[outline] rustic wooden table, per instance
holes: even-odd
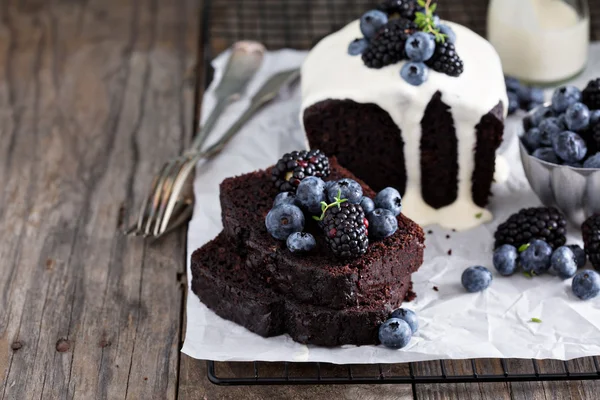
[[[179,353],[183,337],[186,288],[185,265],[185,228],[156,243],[120,235],[125,223],[134,216],[153,175],[164,160],[179,153],[192,138],[195,117],[194,108],[204,74],[196,67],[206,54],[199,43],[202,0],[93,0],[81,1],[7,0],[0,2],[0,175],[3,185],[0,195],[0,366],[2,399],[54,398],[209,399],[236,398],[385,398],[562,399],[597,398],[600,382],[461,384],[402,386],[216,387],[206,379],[206,364]],[[229,44],[227,39],[216,37],[212,47],[217,50]],[[237,364],[223,364],[230,374],[239,373]],[[451,363],[451,371],[461,372],[464,362]],[[432,363],[420,363],[422,371],[434,368]]]

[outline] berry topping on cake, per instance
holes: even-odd
[[[374,202],[371,198],[364,196],[363,196],[361,200],[360,205],[363,209],[364,213],[367,215],[372,212],[375,208],[375,206]]]
[[[562,246],[555,250],[551,257],[551,262],[550,271],[555,274],[562,279],[567,279],[572,277],[576,274],[578,266],[576,258],[573,252],[570,247],[566,246]]]
[[[336,257],[345,259],[359,257],[367,252],[369,241],[365,215],[360,205],[350,203],[345,199],[341,197],[341,191],[338,191],[335,201],[330,204],[322,203],[323,213],[320,218],[313,217],[319,221],[327,243],[331,251]]]
[[[273,203],[273,207],[275,207],[281,204],[285,204],[298,205],[297,202],[296,196],[294,193],[290,192],[280,192],[275,198]]]
[[[287,239],[286,243],[288,248],[292,253],[297,254],[304,254],[309,252],[313,250],[316,246],[316,241],[314,237],[310,233],[304,232],[293,232]]]
[[[388,21],[388,16],[385,12],[378,10],[370,10],[361,16],[360,21],[360,29],[365,38],[368,40],[372,39],[377,33]]]
[[[463,273],[461,277],[461,282],[463,286],[468,292],[473,293],[482,291],[489,287],[492,281],[492,275],[490,271],[486,268],[482,266],[474,266],[466,269]]]
[[[464,70],[464,66],[463,62],[458,55],[453,43],[446,42],[440,43],[439,41],[436,45],[435,51],[433,55],[426,63],[429,67],[435,71],[446,74],[450,76],[457,77],[461,75]]]
[[[428,75],[428,68],[424,63],[420,62],[407,62],[402,68],[400,74],[403,79],[410,84],[414,86],[419,86],[424,83],[427,79]]]
[[[352,56],[356,56],[360,55],[365,51],[368,46],[368,41],[365,39],[356,39],[350,43],[348,49],[348,54]]]
[[[305,221],[304,215],[301,210],[297,206],[289,204],[281,204],[270,210],[265,220],[266,229],[275,239],[282,240],[286,240],[291,233],[300,232],[303,230]]]
[[[398,228],[398,223],[396,218],[390,210],[379,208],[368,214],[367,219],[370,227],[369,232],[371,238],[377,240],[386,238],[394,234]]]
[[[300,207],[311,214],[316,215],[321,213],[321,203],[326,200],[325,191],[325,182],[321,179],[314,176],[310,176],[301,181],[297,188],[296,195],[297,202]]]
[[[295,151],[286,154],[276,163],[271,172],[273,181],[277,189],[282,192],[289,191],[294,192],[299,184],[305,177],[313,176],[324,178],[330,175],[329,160],[319,149],[307,151]]]
[[[595,110],[600,109],[600,78],[590,81],[587,86],[584,90],[582,94],[582,99],[583,103],[587,105],[591,109]]]
[[[494,251],[493,260],[493,264],[495,268],[500,274],[504,276],[508,276],[513,275],[517,268],[518,253],[517,249],[511,245],[506,244],[501,246]]]
[[[600,214],[595,214],[587,219],[582,226],[582,232],[585,251],[594,268],[600,269]]]
[[[573,279],[572,284],[572,291],[579,299],[584,300],[589,300],[596,297],[600,292],[600,275],[595,271],[590,270],[580,271]]]
[[[553,253],[552,247],[546,242],[542,240],[536,239],[531,241],[521,253],[520,256],[520,263],[524,271],[534,275],[540,275],[548,271],[550,267],[551,257]]]
[[[384,12],[391,18],[398,18],[398,17],[412,20],[415,16],[415,13],[417,9],[417,0],[386,0],[379,5],[378,9]]]
[[[399,349],[408,345],[412,337],[412,331],[409,325],[406,321],[396,318],[391,318],[383,323],[380,327],[378,335],[379,337],[379,341],[385,346],[392,349]]]
[[[410,327],[413,334],[417,332],[419,327],[417,315],[414,311],[404,308],[400,308],[393,311],[390,318],[396,318],[405,321]]]
[[[401,212],[402,208],[402,198],[400,194],[396,189],[391,187],[387,187],[379,192],[376,196],[374,200],[376,208],[381,208],[389,210],[392,212],[394,216],[398,216]]]
[[[557,248],[566,244],[566,221],[563,215],[555,208],[549,208],[541,207],[523,209],[509,217],[507,221],[501,224],[498,228],[495,234],[495,247],[497,248],[505,244],[510,244],[518,248],[523,245],[528,243],[534,239],[540,239],[546,241],[553,248]]]
[[[405,47],[405,51],[408,58],[413,61],[418,62],[422,62],[430,59],[433,55],[436,45],[433,35],[423,32],[416,32],[410,36],[406,42]]]
[[[405,49],[405,44],[408,39],[416,30],[416,26],[412,21],[404,19],[395,19],[389,21],[370,42],[368,47],[362,54],[362,60],[367,67],[378,69],[388,65],[394,64],[406,58]]]
[[[355,181],[351,179],[342,179],[335,182],[327,187],[327,196],[328,200],[332,203],[336,201],[338,197],[340,197],[348,202],[352,204],[358,204],[361,202],[363,195],[363,191],[361,186]]]

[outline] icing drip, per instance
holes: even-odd
[[[507,101],[501,64],[497,53],[486,40],[461,25],[446,22],[457,34],[456,50],[465,63],[465,70],[459,78],[431,71],[428,80],[417,88],[409,84],[400,77],[402,62],[379,69],[372,69],[365,67],[360,56],[351,56],[347,54],[348,43],[361,35],[358,21],[354,21],[339,31],[323,39],[309,54],[302,68],[302,116],[305,109],[318,102],[329,99],[348,99],[361,103],[374,103],[386,111],[401,130],[404,142],[404,153],[407,175],[407,186],[403,201],[403,213],[421,225],[438,224],[444,227],[462,230],[471,228],[493,219],[490,212],[473,203],[471,189],[471,180],[474,167],[474,151],[476,143],[476,124],[501,100],[507,110]],[[458,196],[455,202],[443,208],[435,209],[424,202],[421,195],[420,145],[421,133],[421,121],[430,100],[438,90],[442,95],[442,101],[449,106],[453,116],[458,143]]]

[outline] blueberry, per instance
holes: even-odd
[[[490,271],[486,268],[482,266],[474,266],[468,268],[462,273],[461,280],[463,286],[467,291],[472,293],[482,291],[489,287],[492,281],[492,275]]]
[[[313,250],[316,246],[316,241],[314,237],[310,233],[304,232],[294,232],[288,236],[286,243],[288,248],[292,253],[296,254],[300,254],[307,253]]]
[[[421,62],[429,60],[433,56],[435,49],[435,40],[433,36],[424,32],[418,31],[410,36],[405,43],[405,52],[409,59],[416,62]]]
[[[551,257],[551,262],[550,271],[556,274],[562,279],[567,279],[573,277],[577,271],[577,265],[574,253],[570,248],[566,246],[562,246],[554,251]]]
[[[288,204],[297,205],[297,201],[296,196],[294,193],[290,192],[280,192],[275,198],[273,205],[273,207],[275,207],[281,204]]]
[[[382,239],[390,236],[394,234],[398,228],[398,224],[397,219],[390,210],[378,208],[367,215],[369,226],[368,230],[369,232],[369,236],[375,239]]]
[[[363,193],[362,187],[354,180],[344,178],[335,182],[335,183],[330,185],[327,189],[327,198],[330,203],[335,202],[335,198],[337,197],[339,192],[341,192],[341,199],[347,199],[349,203],[355,204],[359,204],[362,199]]]
[[[393,311],[390,318],[396,318],[405,321],[410,327],[413,335],[418,331],[419,324],[417,316],[415,312],[408,309],[400,308]]]
[[[545,100],[544,92],[543,89],[536,87],[531,87],[530,90],[529,96],[529,100],[531,104],[543,104]]]
[[[507,91],[516,93],[521,87],[521,84],[518,79],[515,78],[510,76],[505,76],[505,83]]]
[[[303,179],[297,187],[296,194],[297,203],[311,214],[316,215],[321,213],[321,205],[320,203],[326,200],[325,191],[325,182],[320,178],[314,176],[310,176]]]
[[[530,111],[539,107],[543,105],[543,103],[541,102],[532,101],[528,103],[526,103],[520,107],[527,111]]]
[[[377,10],[371,10],[364,13],[360,19],[360,29],[366,39],[370,39],[374,37],[378,30],[388,22],[388,16],[384,12]]]
[[[375,209],[375,205],[373,200],[368,197],[364,196],[361,200],[360,204],[365,214],[366,215],[367,215]]]
[[[563,162],[562,165],[568,166],[574,168],[583,168],[583,164],[580,162]]]
[[[552,100],[552,107],[555,112],[560,113],[564,112],[569,106],[576,103],[581,101],[582,95],[580,90],[574,86],[565,86],[558,89],[553,93]]]
[[[520,263],[524,271],[538,275],[545,273],[550,268],[550,264],[552,253],[553,253],[552,248],[547,242],[537,239],[535,239],[529,243],[529,247],[520,254]]]
[[[361,54],[365,51],[368,46],[368,41],[365,39],[355,39],[349,44],[348,49],[348,54],[352,56],[357,56]]]
[[[446,35],[445,41],[449,43],[455,44],[456,42],[456,34],[450,26],[444,24],[440,24],[442,25],[439,25],[439,30],[442,34]]]
[[[553,142],[552,144],[554,151],[558,157],[567,162],[574,162],[582,160],[585,156],[587,152],[587,147],[585,142],[578,134],[569,131],[565,131],[553,137]]]
[[[538,148],[531,154],[535,157],[543,161],[545,161],[554,164],[559,164],[560,162],[553,149],[544,147],[545,148]]]
[[[577,268],[581,268],[585,266],[587,260],[585,251],[578,245],[570,245],[566,246],[569,247],[574,254],[576,262]]]
[[[600,152],[597,153],[590,157],[583,163],[583,167],[585,168],[589,168],[600,169]]]
[[[517,94],[513,92],[507,92],[508,100],[509,101],[508,106],[508,114],[511,115],[515,113],[520,108],[520,104],[519,99]]]
[[[303,231],[305,220],[304,215],[298,206],[287,204],[281,204],[270,210],[266,218],[265,223],[267,230],[275,239],[282,240],[286,240],[291,233]]]
[[[530,151],[534,151],[541,146],[541,133],[539,128],[530,128],[522,137],[522,141],[527,149]]]
[[[538,127],[540,123],[544,120],[549,118],[555,116],[555,114],[551,107],[540,107],[531,113],[524,121],[524,126],[525,124],[530,125],[526,129],[533,127]]]
[[[517,262],[518,254],[517,250],[513,245],[505,244],[495,250],[493,257],[493,264],[496,269],[501,275],[506,276],[510,276],[516,271],[517,267]]]
[[[428,70],[427,66],[423,63],[413,62],[408,62],[404,64],[401,70],[401,76],[405,81],[414,86],[419,86],[424,83],[427,79],[428,75]]]
[[[531,102],[532,102],[532,88],[528,86],[523,85],[519,87],[519,89],[515,92],[518,96],[519,102],[522,104],[527,104]]]
[[[544,146],[551,146],[553,138],[561,132],[565,131],[564,127],[561,125],[559,120],[555,117],[551,117],[546,119],[545,119],[539,124],[538,128],[540,131],[540,144]]]
[[[403,320],[396,318],[391,318],[384,322],[379,328],[379,341],[386,347],[394,349],[399,349],[405,347],[410,341],[412,337],[412,332],[408,323]]]
[[[590,111],[588,107],[582,103],[575,103],[568,107],[565,113],[565,119],[567,124],[567,128],[573,131],[579,131],[587,129],[589,127],[590,119]]]
[[[434,15],[433,18],[433,24],[435,27],[439,27],[440,23],[441,23],[441,19],[438,15]]]
[[[572,285],[572,290],[575,295],[582,300],[588,300],[593,298],[597,296],[600,292],[600,275],[595,271],[589,270],[585,270],[580,272],[573,278]]]
[[[395,189],[391,187],[387,187],[379,192],[375,197],[374,202],[376,208],[381,208],[389,210],[396,216],[400,215],[402,208],[402,199],[400,193]]]
[[[590,114],[589,122],[592,127],[600,123],[600,110],[592,110],[591,109]]]
[[[566,130],[567,128],[566,115],[564,112],[556,117],[560,126],[564,128]]]

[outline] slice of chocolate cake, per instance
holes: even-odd
[[[292,254],[287,248],[285,242],[275,240],[267,231],[264,221],[278,192],[270,179],[270,168],[226,180],[221,185],[221,201],[224,232],[237,253],[245,257],[245,267],[250,274],[270,285],[274,291],[301,303],[338,309],[360,306],[369,307],[376,305],[390,310],[396,307],[404,300],[404,294],[398,287],[423,263],[424,235],[419,225],[402,215],[397,216],[398,228],[393,235],[383,240],[370,242],[367,254],[352,260],[345,260],[332,257],[316,222],[308,218],[304,230],[314,233],[318,247],[312,252],[302,257]],[[357,181],[363,187],[364,196],[374,197],[375,193],[369,187],[340,165],[335,158],[330,158],[331,175],[326,180],[349,178]]]
[[[386,308],[383,301],[374,302],[369,306],[353,306],[340,310],[300,303],[280,293],[270,284],[251,272],[247,267],[248,260],[231,251],[231,245],[222,232],[218,237],[193,253],[191,266],[192,272],[192,289],[202,302],[220,316],[245,327],[251,331],[265,337],[275,336],[287,333],[296,341],[303,343],[324,346],[335,346],[347,344],[364,345],[377,343],[377,332],[380,324],[388,318],[390,310]],[[401,299],[412,295],[410,275],[405,275],[394,287]]]

